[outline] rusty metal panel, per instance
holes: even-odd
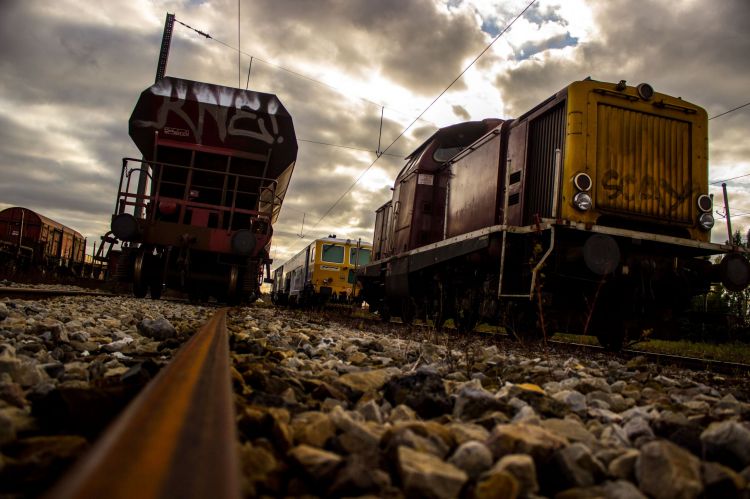
[[[555,183],[560,181],[554,178],[555,162],[555,149],[563,150],[566,123],[565,102],[563,101],[529,123],[528,145],[525,182],[524,221],[527,224],[533,223],[536,215],[544,218],[552,216],[553,196],[555,189]]]
[[[448,207],[446,217],[446,239],[499,223],[502,206],[500,195],[504,174],[504,168],[502,164],[502,149],[503,137],[498,126],[495,133],[486,137],[485,141],[473,144],[471,150],[459,155],[451,167],[451,177],[448,195]]]
[[[523,175],[525,168],[527,139],[528,131],[528,120],[515,121],[510,130],[508,139],[507,158],[510,162],[508,166],[510,169],[508,191],[509,201],[508,206],[507,223],[511,225],[521,225],[522,211]]]
[[[373,247],[373,259],[378,260],[387,256],[391,253],[388,251],[389,241],[389,232],[391,213],[392,201],[388,201],[376,211],[376,216],[374,236]]]
[[[142,92],[129,121],[130,136],[145,158],[152,160],[156,131],[161,139],[171,141],[175,147],[196,147],[203,151],[235,156],[246,154],[266,156],[271,149],[271,157],[265,177],[276,178],[296,161],[297,143],[292,118],[275,95],[175,78],[166,77]]]
[[[598,209],[621,213],[636,214],[673,222],[688,223],[692,221],[692,203],[684,201],[690,200],[692,195],[690,126],[688,122],[614,106],[599,102],[597,110],[597,120],[598,124],[596,146],[597,176],[596,184],[603,187],[597,191],[596,204]]]

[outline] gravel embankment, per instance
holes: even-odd
[[[586,354],[587,358],[531,353],[517,346],[506,352],[475,340],[414,341],[311,320],[301,314],[257,308],[244,310],[233,322],[234,387],[243,395],[238,414],[246,495],[295,496],[468,497],[604,497],[633,498],[750,497],[750,436],[748,392],[743,380],[733,380],[707,374],[664,370],[637,358],[625,363]]]
[[[47,488],[64,468],[83,453],[106,425],[159,370],[188,336],[211,315],[211,309],[161,301],[139,300],[117,297],[62,297],[41,301],[3,299],[0,303],[0,495],[9,494],[34,495]]]
[[[256,306],[234,310],[229,321],[233,365],[232,382],[236,392],[244,495],[257,496],[502,497],[604,497],[633,498],[750,497],[750,406],[746,381],[709,374],[664,369],[637,358],[627,362],[587,353],[584,358],[544,353],[515,345],[498,348],[475,339],[463,340],[422,333],[394,335],[331,323],[319,315]],[[111,298],[69,297],[46,301],[0,300],[0,494],[34,495],[47,488],[54,477],[88,447],[102,428],[158,370],[213,310],[172,302]]]

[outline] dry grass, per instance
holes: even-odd
[[[629,346],[634,349],[657,353],[668,354],[746,364],[750,364],[750,344],[739,342],[715,343],[694,342],[683,340],[670,341],[655,339],[648,339]],[[553,338],[557,340],[596,345],[598,341],[595,337],[581,335],[556,333]]]

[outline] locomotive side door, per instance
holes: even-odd
[[[417,182],[417,175],[413,172],[402,180],[397,187],[397,192],[394,192],[394,200],[396,200],[394,208],[394,229],[393,250],[396,254],[409,250],[412,220],[414,208],[415,194]]]

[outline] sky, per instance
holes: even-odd
[[[0,207],[25,206],[83,233],[91,247],[109,228],[123,157],[140,157],[128,134],[128,119],[141,91],[153,84],[166,13],[174,13],[177,20],[212,36],[210,40],[178,23],[175,27],[167,70],[169,76],[254,90],[276,94],[293,117],[299,148],[296,166],[275,230],[271,255],[279,265],[315,238],[329,235],[371,241],[375,210],[389,199],[394,179],[407,155],[438,128],[466,120],[514,118],[577,79],[649,83],[657,90],[703,106],[711,118],[750,101],[750,3],[746,0],[538,0],[505,32],[506,28],[531,0],[107,0],[0,0]],[[750,105],[709,122],[710,181],[727,181],[734,228],[750,226],[750,112]],[[436,103],[430,105],[500,33],[497,40]],[[718,215],[713,240],[726,240],[724,220]],[[718,211],[723,212],[720,183],[713,186]]]

